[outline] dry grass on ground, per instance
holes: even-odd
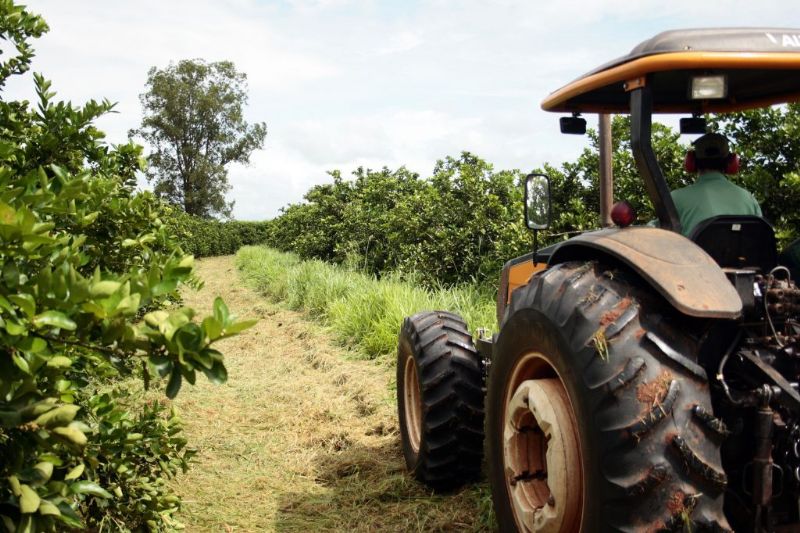
[[[190,443],[201,450],[188,473],[174,482],[185,503],[180,517],[190,531],[484,531],[487,501],[485,486],[473,487],[454,495],[433,496],[406,474],[400,451],[393,390],[394,369],[351,357],[319,326],[304,320],[302,316],[265,300],[240,283],[231,256],[198,261],[198,273],[205,282],[204,290],[184,293],[186,303],[206,315],[216,295],[222,295],[232,312],[243,318],[259,317],[257,326],[221,344],[229,374],[228,384],[216,387],[199,378],[196,387],[185,387],[176,400]]]

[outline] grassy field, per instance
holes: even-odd
[[[493,529],[487,485],[477,485],[449,495],[433,495],[406,474],[400,450],[394,396],[394,369],[390,362],[399,323],[382,325],[380,309],[402,314],[412,305],[426,304],[423,296],[394,282],[390,292],[408,300],[391,304],[356,295],[353,284],[333,271],[323,272],[323,265],[300,265],[295,258],[255,248],[242,250],[237,260],[242,274],[259,292],[242,285],[231,256],[198,261],[198,271],[206,286],[201,291],[184,293],[186,302],[202,312],[210,309],[214,296],[221,294],[236,315],[261,319],[255,327],[223,344],[230,380],[218,387],[199,379],[197,386],[183,390],[175,402],[186,425],[187,437],[200,451],[190,471],[173,482],[185,502],[180,518],[188,531],[481,531]],[[375,341],[363,349],[351,339],[345,348],[340,340],[358,330],[363,340],[385,327],[385,346]],[[350,326],[346,335],[335,329],[356,320],[353,316],[371,316],[369,329]],[[373,306],[351,315],[346,311],[356,303]],[[375,280],[363,278],[353,283],[366,287]],[[308,320],[311,315],[324,321],[326,326]],[[312,283],[315,273],[325,285]],[[288,306],[308,311],[299,314]]]

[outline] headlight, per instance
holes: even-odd
[[[723,75],[716,75],[714,76],[696,76],[691,78],[691,90],[690,97],[695,100],[720,99],[727,97],[727,78]]]

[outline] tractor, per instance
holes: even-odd
[[[622,203],[613,208],[615,226],[588,232],[507,262],[501,272],[497,301],[498,333],[472,333],[461,317],[446,311],[425,311],[405,319],[399,332],[397,387],[401,441],[407,467],[417,479],[437,490],[450,490],[487,475],[500,531],[558,532],[631,531],[800,531],[800,292],[787,265],[780,263],[774,229],[763,217],[722,215],[703,221],[686,237],[651,142],[653,113],[681,114],[682,133],[705,133],[705,115],[777,105],[800,100],[800,30],[771,28],[669,30],[639,44],[626,56],[599,67],[549,95],[542,103],[544,111],[565,113],[560,120],[562,133],[585,133],[585,114],[630,114],[632,154],[657,217],[655,226],[632,225],[634,219]],[[548,228],[551,218],[548,177],[532,174],[525,179],[525,222],[535,232]]]

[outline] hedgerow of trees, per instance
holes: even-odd
[[[133,191],[136,172],[142,170],[141,148],[135,145],[108,146],[92,121],[113,109],[111,103],[91,101],[80,107],[57,101],[48,80],[35,74],[36,104],[0,99],[0,429],[0,523],[5,530],[19,532],[76,529],[125,531],[170,529],[180,500],[167,488],[167,479],[185,468],[192,453],[182,435],[180,418],[160,398],[144,404],[137,389],[121,378],[134,375],[174,398],[184,381],[193,384],[200,373],[216,384],[227,380],[222,354],[214,348],[214,343],[247,327],[251,323],[234,321],[221,299],[216,301],[212,315],[196,321],[193,309],[176,305],[178,286],[194,283],[192,261],[173,240],[165,222],[170,213],[153,194]],[[0,36],[17,50],[0,62],[0,85],[29,69],[33,53],[30,42],[49,29],[43,19],[10,0],[0,0]]]
[[[240,247],[247,245],[265,244],[269,238],[271,226],[269,222],[243,221],[230,220],[222,221],[211,218],[202,218],[189,215],[183,212],[180,208],[171,207],[165,209],[169,213],[164,218],[167,227],[167,231],[180,246],[183,251],[198,257],[218,256],[235,254]]]
[[[329,172],[333,182],[312,187],[304,197],[304,202],[290,205],[268,224],[267,243],[283,251],[294,251],[304,258],[317,258],[336,263],[348,262],[376,275],[388,271],[413,272],[414,277],[427,285],[450,284],[474,281],[494,283],[504,261],[530,251],[531,239],[522,222],[522,173],[517,170],[495,170],[491,164],[466,151],[459,158],[447,157],[437,163],[431,176],[425,179],[405,168],[373,170],[358,168],[351,179],[344,179],[338,171]],[[710,118],[711,128],[727,134],[744,160],[741,173],[732,179],[753,192],[762,206],[765,216],[775,225],[780,242],[786,244],[800,235],[800,145],[796,140],[800,127],[800,103]],[[599,226],[598,133],[589,130],[589,144],[575,161],[534,169],[551,177],[553,220],[551,229],[543,234],[540,242],[551,243]],[[630,124],[628,116],[616,116],[612,121],[615,198],[629,201],[639,213],[639,224],[656,218],[630,151]],[[679,142],[680,135],[664,124],[653,124],[653,146],[671,189],[688,185],[695,179],[682,168],[687,145]]]

